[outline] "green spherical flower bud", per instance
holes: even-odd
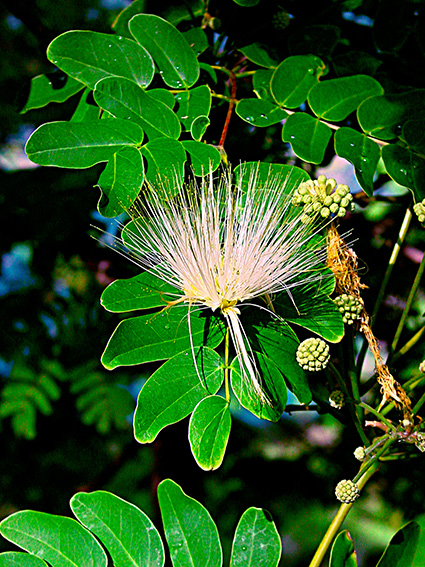
[[[419,366],[419,370],[421,373],[425,373],[425,360],[421,362]]]
[[[329,398],[329,404],[334,408],[340,410],[345,404],[345,397],[342,391],[340,390],[335,390],[330,393]]]
[[[355,501],[360,496],[360,492],[358,487],[356,483],[350,480],[341,480],[337,485],[335,489],[335,493],[336,497],[340,502],[347,503],[351,503]]]
[[[362,461],[366,458],[366,452],[364,447],[357,447],[355,451],[354,450],[354,455],[357,460]]]
[[[332,204],[329,208],[330,212],[334,214],[335,214],[339,211],[339,207],[337,203],[332,203]]]
[[[303,341],[298,347],[296,354],[296,359],[299,365],[305,370],[312,372],[323,370],[328,364],[330,357],[328,344],[320,338],[310,338]]]
[[[363,304],[359,299],[352,295],[342,294],[334,299],[334,302],[342,315],[344,323],[351,325],[360,318],[363,308]]]
[[[322,207],[320,211],[321,216],[325,218],[327,218],[328,217],[330,213],[330,209],[326,207]]]

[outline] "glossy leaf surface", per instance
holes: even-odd
[[[274,523],[269,513],[263,509],[251,507],[242,515],[237,526],[232,546],[230,567],[278,567],[282,549],[281,539]]]
[[[153,79],[154,67],[152,59],[148,52],[142,46],[131,40],[120,36],[89,31],[69,31],[55,38],[48,47],[47,54],[49,60],[73,78],[93,89],[97,81],[109,76],[125,77],[142,87],[147,87]]]
[[[0,554],[0,567],[46,567],[47,565],[44,561],[37,556],[22,552],[5,552]]]
[[[411,567],[413,562],[420,535],[420,527],[418,523],[414,521],[411,521],[403,527],[394,535],[377,565],[377,567]]]
[[[336,131],[334,136],[335,150],[337,155],[346,159],[354,165],[356,176],[360,184],[367,194],[372,197],[373,191],[373,179],[381,154],[378,144],[366,136],[348,127],[341,127]]]
[[[211,145],[192,140],[188,140],[181,143],[190,156],[191,164],[195,175],[201,176],[206,174],[210,171],[214,171],[219,167],[221,160],[221,156],[219,151]]]
[[[100,162],[107,161],[111,158],[113,154],[125,147],[140,144],[143,138],[143,132],[139,126],[126,121],[116,119],[81,122],[54,122],[43,124],[30,137],[26,145],[26,152],[29,158],[37,164],[78,169],[88,168]]]
[[[261,388],[265,396],[265,400],[262,400],[252,383],[249,376],[244,376],[241,371],[238,359],[235,357],[231,364],[231,382],[232,390],[242,406],[261,419],[265,419],[275,422],[279,420],[285,408],[287,401],[287,389],[285,381],[281,372],[278,367],[272,360],[260,353],[253,353],[256,361],[256,366],[260,376],[260,382]]]
[[[54,567],[99,567],[107,567],[107,557],[102,548],[94,537],[76,521],[72,519],[34,511],[22,511],[11,515],[0,523],[0,533],[8,540],[29,552],[43,558]]]
[[[111,369],[124,365],[133,365],[160,360],[168,359],[180,352],[190,350],[191,346],[190,334],[194,346],[202,344],[215,348],[222,341],[224,334],[223,322],[214,317],[205,317],[198,314],[190,314],[190,330],[189,332],[187,317],[187,306],[181,309],[177,307],[164,312],[125,319],[119,324],[109,340],[101,359],[102,363],[106,368]]]
[[[209,513],[200,503],[186,495],[178,485],[171,480],[167,479],[160,483],[158,490],[158,498],[161,510],[167,542],[169,547],[173,567],[222,567],[222,551],[217,529]]]
[[[382,148],[382,157],[387,171],[391,178],[399,184],[409,188],[413,191],[417,201],[420,201],[425,198],[425,188],[423,182],[425,171],[425,160],[410,150],[401,146],[394,144],[388,144]]]
[[[317,164],[321,163],[324,157],[327,146],[332,135],[332,130],[325,124],[305,113],[291,114],[287,119],[284,125],[282,135],[283,141],[290,143],[295,154],[302,159],[309,162]]]
[[[181,131],[180,124],[174,112],[165,104],[150,95],[135,84],[128,80],[120,78],[107,78],[97,83],[94,92],[94,98],[99,106],[117,118],[128,120],[137,124],[144,130],[150,140],[160,137],[166,137],[178,139]]]
[[[52,75],[49,76],[45,75],[38,75],[31,80],[30,92],[26,103],[21,112],[24,113],[29,110],[43,107],[52,102],[60,103],[66,100],[84,88],[81,82],[75,80],[67,76]]]
[[[184,165],[186,161],[186,153],[181,142],[168,138],[158,138],[150,141],[141,148],[141,152],[147,160],[148,164],[147,177],[149,181],[156,182],[159,175],[172,180],[177,178],[182,180],[183,176]]]
[[[200,70],[198,62],[194,53],[181,33],[170,23],[156,15],[146,14],[140,14],[133,17],[129,23],[130,32],[139,44],[143,46],[150,54],[154,60],[166,85],[172,88],[189,88],[198,80]]]
[[[79,493],[73,496],[70,503],[72,511],[79,521],[97,537],[106,548],[111,556],[114,567],[162,567],[164,563],[164,551],[160,535],[149,518],[137,507],[108,492],[102,491],[87,493]]]
[[[156,307],[165,307],[167,299],[171,301],[175,298],[176,289],[172,286],[148,272],[143,272],[131,278],[114,280],[103,292],[101,298],[101,304],[108,311],[117,313],[137,310],[150,309]]]
[[[151,443],[162,429],[172,423],[176,423],[190,414],[198,403],[203,399],[218,391],[223,381],[223,371],[221,357],[211,349],[204,347],[193,351],[189,350],[176,355],[166,362],[149,378],[140,391],[134,419],[134,432],[136,440],[142,443]]]
[[[336,78],[338,79],[325,80],[319,83],[312,88],[308,96],[308,101],[311,108],[318,117],[326,120],[335,121],[339,121],[347,118],[349,114],[356,110],[361,103],[368,98],[383,93],[383,89],[379,83],[371,77],[366,75],[353,75],[355,76]]]
[[[108,162],[98,181],[98,185],[102,191],[102,196],[98,204],[98,209],[102,216],[109,217],[114,217],[129,209],[137,197],[141,188],[144,177],[144,170],[142,157],[140,152],[137,148],[129,146],[123,149],[112,156]]]
[[[189,439],[192,452],[199,466],[205,470],[216,470],[221,464],[223,459],[231,429],[231,416],[228,402],[223,397],[211,395],[201,400],[194,410],[190,420],[189,429]]]
[[[276,102],[280,105],[291,109],[299,107],[307,98],[308,94],[311,89],[318,81],[320,75],[324,69],[324,63],[319,58],[312,55],[297,55],[286,58],[275,70],[271,82],[271,90]]]
[[[236,113],[245,121],[255,126],[266,127],[278,123],[287,118],[288,114],[280,107],[266,100],[252,98],[250,99],[243,99],[238,102],[236,109]]]
[[[198,87],[177,93],[175,96],[178,107],[176,111],[177,115],[184,127],[186,131],[190,131],[194,120],[200,116],[208,116],[211,108],[211,89],[206,85],[202,85]]]
[[[332,546],[329,567],[356,567],[358,565],[353,541],[348,531],[344,530],[337,535]]]

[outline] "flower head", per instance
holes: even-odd
[[[319,264],[324,258],[323,242],[316,242],[313,228],[301,220],[303,212],[292,206],[286,179],[272,174],[261,186],[255,171],[241,176],[235,184],[232,180],[232,173],[228,169],[216,180],[211,172],[198,183],[179,184],[177,193],[163,182],[149,188],[149,193],[137,201],[131,211],[132,221],[123,231],[123,242],[130,251],[134,262],[175,287],[179,298],[169,304],[186,303],[220,312],[225,318],[242,370],[252,381],[256,390],[261,395],[260,383],[254,360],[240,320],[240,307],[259,297],[266,297],[268,306],[272,308],[270,295],[285,291],[291,296],[291,288],[316,279],[320,275]]]

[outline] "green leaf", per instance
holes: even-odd
[[[356,554],[353,541],[348,531],[344,530],[338,534],[334,541],[332,546],[329,567],[357,567],[358,563],[357,564]]]
[[[141,188],[144,177],[144,170],[142,157],[140,151],[134,147],[126,147],[112,156],[99,178],[98,185],[102,192],[98,205],[99,212],[105,217],[114,217],[129,209],[137,197]]]
[[[310,402],[312,398],[311,393],[305,373],[298,364],[296,360],[296,351],[299,344],[299,340],[288,324],[283,321],[265,319],[265,317],[256,313],[250,313],[246,321],[242,321],[246,332],[250,340],[252,347],[255,351],[260,352],[273,361],[290,384],[290,388],[300,402],[306,404]]]
[[[279,64],[278,59],[271,54],[267,45],[256,42],[251,44],[239,49],[239,50],[247,59],[260,66],[273,69]]]
[[[404,140],[409,147],[409,149],[423,153],[425,150],[425,119],[420,120],[410,120],[406,121],[402,129],[402,133],[399,137]]]
[[[236,113],[245,121],[255,126],[262,127],[266,127],[280,122],[288,116],[287,112],[269,101],[255,98],[250,99],[243,99],[238,102],[236,109]]]
[[[242,515],[237,526],[232,546],[230,567],[277,567],[280,559],[282,548],[280,536],[273,521],[268,512],[262,509],[251,507]]]
[[[420,531],[420,527],[418,523],[412,520],[403,527],[393,536],[384,553],[378,562],[377,567],[411,567],[413,562],[419,539]]]
[[[192,412],[195,407],[201,400],[218,391],[223,381],[223,367],[221,357],[212,349],[204,347],[193,351],[189,350],[175,355],[166,362],[149,378],[140,391],[134,418],[134,436],[139,443],[151,443],[162,429],[170,424],[175,423],[183,419]]]
[[[242,165],[237,166],[234,170],[235,178],[238,179],[242,174],[243,178],[242,182],[245,187],[249,181],[251,175],[256,175],[256,186],[260,188],[266,186],[270,177],[275,176],[282,180],[282,197],[288,194],[302,182],[311,178],[306,171],[298,167],[286,164],[272,164],[264,162],[246,162]]]
[[[308,96],[308,101],[311,108],[318,117],[326,120],[335,121],[344,120],[351,113],[356,110],[363,101],[375,95],[379,95],[383,93],[383,89],[379,83],[371,77],[366,75],[353,75],[355,76],[345,77],[323,81],[314,86],[311,90]]]
[[[23,114],[30,110],[43,107],[52,102],[60,103],[65,101],[83,88],[81,82],[75,80],[65,75],[52,74],[48,75],[39,75],[31,79],[30,92],[26,103],[21,112]]]
[[[357,112],[359,124],[365,133],[383,140],[391,140],[395,138],[400,134],[403,124],[409,120],[425,119],[425,108],[424,89],[418,89],[399,94],[386,94],[370,98],[364,101],[359,107]]]
[[[186,495],[178,485],[171,480],[167,479],[160,483],[158,487],[158,498],[173,567],[222,567],[222,551],[217,528],[209,513],[200,503]]]
[[[253,76],[253,90],[258,97],[263,100],[268,100],[275,104],[273,96],[271,92],[271,82],[273,75],[273,70],[260,69],[255,72]]]
[[[104,491],[98,491],[90,493],[78,493],[71,498],[70,505],[72,510],[77,519],[97,537],[106,548],[111,556],[114,567],[162,567],[165,561],[163,545],[159,534],[152,522],[140,509],[115,495]]]
[[[208,38],[204,30],[200,28],[193,28],[183,33],[185,39],[197,57],[207,49],[209,45],[208,42]]]
[[[92,96],[92,90],[86,87],[83,92],[79,102],[71,118],[72,123],[73,122],[94,121],[99,119],[101,114],[101,110],[96,104],[88,102],[88,98]]]
[[[140,14],[133,17],[129,23],[129,29],[136,41],[148,51],[154,60],[166,85],[172,88],[189,88],[197,81],[200,71],[199,64],[194,53],[181,33],[170,23],[156,15],[148,14]]]
[[[112,369],[122,365],[126,366],[167,359],[182,351],[191,350],[191,339],[195,347],[201,344],[214,348],[220,344],[224,335],[224,325],[217,317],[202,317],[198,314],[190,314],[190,332],[188,327],[187,316],[187,305],[182,310],[177,307],[152,315],[146,315],[123,320],[114,331],[101,358],[102,363],[107,369]]]
[[[329,342],[339,342],[344,335],[344,326],[341,314],[335,304],[328,296],[333,290],[335,281],[333,276],[329,270],[323,273],[323,278],[321,281],[309,282],[291,288],[291,297],[288,293],[283,293],[278,296],[274,302],[277,313],[285,320],[301,326],[317,334]]]
[[[223,397],[211,395],[200,401],[194,410],[191,417],[189,427],[189,439],[192,452],[199,466],[204,470],[215,470],[220,466],[223,460],[231,428],[231,418],[229,404]]]
[[[29,157],[35,164],[78,169],[88,168],[100,162],[107,161],[118,151],[126,146],[132,146],[140,144],[143,138],[143,132],[138,125],[123,120],[116,119],[81,122],[52,122],[41,125],[29,138],[25,150]]]
[[[102,548],[93,536],[75,520],[68,518],[40,512],[28,511],[20,511],[8,517],[0,523],[0,531],[1,535],[16,545],[37,556],[42,558],[55,567],[98,567],[107,566],[107,557]]]
[[[157,181],[159,175],[170,180],[182,180],[184,173],[184,165],[186,161],[186,153],[183,146],[179,141],[168,138],[158,138],[150,141],[141,148],[141,153],[146,157],[148,164],[148,170],[146,176],[149,181],[153,183]]]
[[[208,116],[211,108],[211,93],[210,88],[206,85],[202,85],[186,91],[183,91],[175,95],[178,107],[176,112],[186,131],[190,131],[194,120],[201,116]]]
[[[166,105],[171,109],[173,109],[175,105],[175,99],[173,93],[166,89],[160,88],[150,89],[147,94],[158,101],[162,102]]]
[[[311,116],[305,113],[291,114],[285,122],[282,133],[282,140],[290,143],[295,154],[302,159],[311,163],[320,164],[323,160],[327,146],[332,135],[332,131],[330,127]]]
[[[219,166],[221,162],[221,156],[219,151],[213,146],[201,142],[190,140],[181,142],[183,146],[190,156],[193,169],[195,175],[200,176],[206,175],[210,171],[215,171]]]
[[[325,65],[321,59],[312,55],[299,55],[289,57],[282,62],[275,70],[271,82],[271,89],[273,96],[278,104],[291,109],[299,107],[307,98],[309,92],[314,85],[318,83],[319,78],[325,69]]]
[[[117,313],[137,310],[150,309],[156,307],[165,307],[167,304],[167,296],[171,300],[175,299],[176,288],[148,272],[144,272],[128,279],[118,279],[111,283],[102,293],[100,302],[106,310]]]
[[[145,131],[150,140],[160,137],[166,137],[178,139],[181,131],[180,123],[175,114],[167,105],[152,97],[133,82],[122,78],[107,78],[97,82],[94,92],[94,99],[100,107],[116,117],[136,123]]]
[[[210,124],[210,119],[206,116],[199,116],[193,120],[191,127],[191,132],[192,138],[196,141],[200,141],[205,133],[206,130]]]
[[[398,184],[409,188],[415,195],[416,201],[420,201],[425,198],[425,188],[423,182],[425,174],[425,160],[407,148],[393,144],[388,144],[382,148],[382,157],[386,169],[391,178]]]
[[[47,52],[48,59],[73,78],[93,89],[98,80],[111,76],[124,77],[143,87],[147,87],[152,81],[154,74],[154,66],[151,56],[141,45],[129,39],[119,36],[89,31],[69,31],[54,39],[49,46]]]
[[[337,155],[348,160],[354,166],[356,177],[362,187],[368,196],[372,196],[373,192],[373,179],[380,157],[380,148],[377,143],[372,140],[365,135],[347,127],[341,127],[335,133],[334,137],[335,151]]]
[[[258,3],[259,5],[260,0],[233,0],[235,3],[241,6],[245,7],[249,7],[256,6]]]
[[[36,556],[27,553],[19,552],[5,552],[0,554],[0,567],[46,567],[47,565],[44,561]]]
[[[240,403],[244,407],[259,418],[275,422],[279,420],[285,408],[287,401],[287,388],[282,373],[273,361],[265,356],[261,353],[253,353],[261,379],[260,384],[268,402],[263,402],[256,391],[249,377],[243,376],[238,359],[235,357],[231,364],[231,383],[232,389]]]

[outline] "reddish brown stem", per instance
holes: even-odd
[[[230,70],[224,71],[227,73],[231,82],[231,92],[229,106],[221,137],[218,145],[221,149],[223,147],[227,135],[228,129],[229,124],[235,103],[236,95],[236,79],[234,73]]]

